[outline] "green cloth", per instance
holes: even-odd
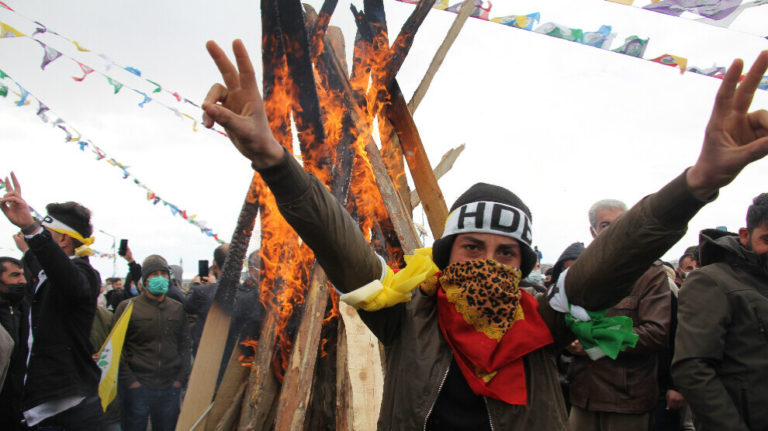
[[[633,332],[633,322],[631,318],[626,316],[605,317],[607,310],[601,311],[586,311],[592,320],[588,321],[580,321],[569,314],[565,316],[567,325],[575,335],[585,350],[598,347],[611,359],[616,359],[618,353],[627,348],[635,347],[639,336]]]

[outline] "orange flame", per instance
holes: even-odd
[[[238,361],[242,366],[251,367],[254,357],[253,355],[248,356],[244,354],[238,355]],[[247,338],[239,344],[246,348],[252,349],[254,351],[258,348],[258,341],[254,340],[249,337],[245,337]]]
[[[314,80],[321,108],[322,130],[325,135],[325,143],[315,135],[311,126],[302,124],[301,107],[285,61],[273,72],[273,81],[265,84],[265,106],[271,129],[277,140],[293,154],[292,119],[296,122],[304,167],[329,187],[333,164],[337,162],[336,148],[346,136],[354,137],[354,158],[350,183],[348,207],[352,207],[357,215],[364,235],[370,240],[373,228],[389,218],[365,151],[365,146],[371,139],[372,126],[382,104],[386,102],[382,79],[390,52],[386,44],[386,35],[381,35],[360,50],[364,55],[356,61],[364,62],[363,72],[352,78],[350,85],[361,97],[359,106],[345,101],[344,94],[333,90],[322,67],[314,67]],[[272,366],[277,378],[281,381],[289,359],[293,335],[291,324],[300,313],[310,281],[314,255],[279,214],[274,197],[261,181],[256,188],[260,198],[261,248],[263,268],[260,286],[261,301],[267,310],[274,309],[278,313],[274,356]],[[331,305],[322,322],[328,326],[339,318],[338,296],[331,288]],[[313,60],[317,63],[325,47],[321,41]],[[325,358],[327,338],[323,338],[321,356]],[[247,340],[241,344],[257,348],[258,342]],[[286,45],[286,53],[290,55],[299,47]],[[344,124],[347,117],[352,119],[350,126]],[[269,36],[265,36],[265,44],[272,43]],[[250,359],[241,355],[241,363]]]

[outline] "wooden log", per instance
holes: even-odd
[[[176,426],[177,431],[187,431],[199,420],[210,406],[221,364],[231,320],[231,314],[241,270],[259,208],[259,199],[260,177],[255,173],[246,199],[241,210],[224,265],[213,303],[208,313],[201,337],[200,346],[191,371],[188,387]]]
[[[271,410],[279,389],[279,384],[272,371],[272,364],[278,319],[278,307],[268,307],[267,314],[263,322],[248,381],[246,394],[243,398],[238,431],[258,431],[268,429],[270,424]],[[283,283],[275,280],[275,287]]]
[[[336,353],[336,391],[337,393],[335,406],[336,418],[336,427],[337,431],[354,431],[354,420],[355,412],[351,409],[353,394],[354,390],[351,383],[347,364],[349,355],[344,319],[339,319],[337,348]],[[341,309],[341,302],[339,306]]]
[[[448,213],[448,209],[430,164],[417,129],[397,83],[393,82],[390,88],[390,104],[385,109],[385,113],[395,127],[418,194],[421,198],[423,207],[429,223],[433,238],[440,238],[442,234]]]
[[[411,47],[418,29],[435,3],[435,0],[421,0],[412,13],[403,25],[391,48],[391,56],[387,64],[386,69],[385,78],[381,84],[386,88],[390,86],[396,75],[399,71]]]
[[[290,114],[292,106],[279,99],[285,91],[284,83],[286,78],[286,62],[282,31],[279,24],[277,4],[275,0],[261,0],[263,90],[265,107],[270,114],[270,127],[274,136],[284,146],[290,149],[292,144],[291,118]],[[274,351],[279,314],[276,304],[270,302],[266,308],[267,314],[262,324],[259,336],[259,348],[255,353],[245,394],[243,398],[238,430],[261,430],[267,428],[273,415],[271,411],[280,385],[272,372],[271,362]],[[277,294],[284,286],[284,281],[276,278],[273,282],[273,294]]]
[[[371,139],[365,147],[366,153],[373,169],[376,182],[404,252],[407,254],[412,254],[413,250],[422,247],[416,229],[410,216],[410,212],[405,207],[387,172],[378,149],[372,139]]]
[[[206,431],[213,431],[218,428],[222,420],[230,411],[233,405],[237,405],[237,415],[239,416],[239,407],[242,401],[242,394],[237,395],[240,391],[244,391],[245,385],[249,372],[249,368],[242,365],[239,360],[240,353],[239,344],[241,340],[239,338],[238,341],[233,349],[228,362],[227,367],[215,395],[213,406],[207,417],[205,428]]]
[[[241,407],[241,402],[245,392],[247,381],[243,380],[240,384],[225,412],[223,413],[218,421],[214,431],[229,431],[234,429]],[[207,420],[211,421],[212,417]]]
[[[465,148],[465,144],[461,144],[459,147],[453,148],[444,154],[438,164],[433,170],[436,179],[439,180],[450,170],[458,157],[463,151]],[[415,207],[420,203],[420,199],[416,190],[410,192],[410,198],[411,208]]]
[[[316,57],[321,47],[321,44],[324,38],[332,15],[339,0],[325,0],[321,8],[319,16],[313,20],[313,24],[308,29],[308,33],[311,38],[310,44],[312,52],[312,56]],[[306,11],[309,7],[315,15],[314,10],[309,4],[303,4]]]
[[[331,27],[323,39],[323,50],[316,53],[315,60],[317,64],[315,68],[318,75],[323,78],[332,91],[326,93],[326,97],[335,98],[339,94],[350,88],[346,77],[346,62],[343,57],[344,47],[343,35],[337,27]],[[330,189],[341,204],[345,206],[350,185],[350,177],[354,162],[354,150],[353,145],[356,139],[355,135],[349,132],[353,126],[350,109],[346,109],[343,116],[342,123],[343,130],[346,130],[336,147],[336,158],[331,168]],[[319,18],[312,7],[305,4],[305,14],[308,29],[316,27]],[[328,65],[329,55],[334,55],[341,52],[341,57],[334,57],[337,62],[333,65]],[[331,45],[326,53],[325,44]],[[333,101],[326,101],[333,105]]]
[[[345,329],[346,350],[356,352],[347,358],[346,369],[352,396],[348,410],[353,413],[353,419],[352,430],[375,430],[382,400],[384,380],[383,365],[381,359],[378,340],[362,321],[354,308],[340,302],[339,309]],[[343,381],[341,385],[347,385]]]
[[[349,81],[352,88],[360,100],[364,100],[364,96],[368,88],[371,71],[370,64],[371,58],[369,54],[373,48],[373,42],[370,34],[363,35],[360,31],[361,27],[358,25],[353,48],[352,65],[352,70],[349,76]],[[353,5],[349,5],[356,22],[363,18],[363,13],[358,11]]]
[[[441,65],[446,55],[474,8],[473,0],[465,0],[463,5],[444,40],[437,51],[423,79],[417,88],[408,105],[410,112],[414,114],[429,87],[434,76]],[[398,175],[402,166],[402,159],[403,155],[400,143],[394,128],[391,133],[382,138],[382,155],[389,172],[401,197],[406,203],[410,201],[410,210],[416,207],[420,201],[417,191],[409,191],[407,181],[404,175]],[[380,126],[389,120],[380,114],[379,121]],[[385,146],[385,142],[390,144]]]
[[[361,102],[344,74],[342,75],[342,68],[339,62],[338,57],[333,48],[332,44],[326,42],[323,55],[325,63],[330,70],[327,73],[342,77],[342,93],[353,123],[357,126],[358,134],[368,134],[367,143],[365,148],[374,169],[374,175],[396,232],[403,248],[406,253],[411,253],[414,249],[422,247],[410,216],[410,211],[406,209],[389,176],[381,158],[378,148],[370,135],[370,130],[365,130],[357,110]]]
[[[308,431],[334,431],[338,430],[337,421],[337,416],[335,408],[337,399],[336,381],[337,377],[336,370],[337,350],[336,352],[338,325],[342,322],[337,318],[329,319],[334,300],[330,302],[322,332],[322,342],[320,347],[312,385],[312,394],[304,428]]]
[[[286,61],[288,66],[294,93],[298,99],[298,105],[293,111],[305,167],[308,171],[318,174],[318,170],[330,169],[327,163],[329,156],[328,151],[325,145],[325,134],[320,111],[320,106],[314,76],[309,44],[302,6],[300,0],[278,0],[277,4],[280,28],[283,35]]]
[[[411,203],[411,192],[405,172],[405,166],[404,155],[397,135],[389,119],[380,114],[378,118],[379,130],[379,134],[381,142],[381,155],[386,167],[400,198],[406,206],[409,213],[412,213],[414,207]]]
[[[438,49],[423,78],[413,95],[408,105],[411,113],[414,114],[426,93],[436,73],[439,69],[452,45],[463,27],[474,8],[474,0],[465,0],[457,16],[451,26],[446,36]]]
[[[411,114],[408,109],[398,85],[394,77],[411,46],[416,31],[429,10],[420,9],[432,5],[435,1],[422,0],[404,25],[392,48],[393,59],[388,62],[382,82],[388,86],[390,104],[383,108],[385,115],[394,125],[410,169],[411,175],[417,190],[422,198],[422,204],[427,215],[431,230],[434,238],[439,238],[444,228],[444,223],[448,213],[442,193],[436,180]],[[364,17],[356,20],[359,33],[366,35],[374,34]],[[387,90],[382,90],[377,97],[375,101],[380,102],[387,98]],[[373,112],[377,114],[377,106]]]
[[[340,53],[341,57],[339,60],[340,65],[343,72],[343,76],[348,76],[348,66],[346,60],[343,56],[345,52],[345,43],[343,34],[340,28],[334,26],[330,26],[327,31],[327,36],[325,39],[326,43],[330,42],[331,49],[336,53]]]
[[[314,373],[324,315],[328,298],[328,281],[321,267],[315,263],[310,287],[305,299],[305,306],[300,326],[293,345],[289,363],[285,373],[278,404],[275,423],[275,430],[282,430],[301,431],[304,427],[304,422],[312,388],[312,380]]]
[[[378,120],[382,159],[397,191],[408,212],[412,212],[409,196],[409,188],[406,175],[403,155],[398,138],[389,120],[384,115],[379,115]],[[374,37],[380,37],[388,42],[385,12],[383,2],[383,0],[364,0],[364,6],[365,16],[371,28]]]

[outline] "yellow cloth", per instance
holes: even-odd
[[[46,226],[46,228],[71,237],[80,241],[83,245],[79,247],[75,250],[75,255],[78,257],[85,257],[95,254],[88,246],[94,242],[94,237],[84,238],[79,232],[73,231]]]
[[[412,296],[411,292],[426,279],[437,273],[439,269],[432,260],[432,251],[430,247],[414,250],[414,255],[405,255],[406,266],[396,273],[391,268],[387,268],[387,273],[383,280],[376,280],[352,292],[342,295],[341,300],[359,309],[374,311],[384,308],[391,307],[397,304],[410,301]]]
[[[101,377],[98,389],[98,392],[101,399],[102,408],[106,411],[107,406],[114,400],[117,394],[117,384],[120,359],[126,333],[132,312],[133,305],[132,299],[128,306],[120,317],[108,336],[98,353],[97,364],[101,370]]]

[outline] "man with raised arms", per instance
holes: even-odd
[[[363,320],[385,346],[388,360],[378,429],[405,429],[477,430],[481,429],[566,430],[567,420],[554,358],[564,345],[574,340],[573,328],[583,345],[596,345],[604,354],[614,357],[623,346],[632,344],[631,336],[619,330],[612,345],[602,345],[590,336],[592,327],[608,323],[601,313],[627,295],[636,279],[685,233],[688,221],[748,164],[768,154],[768,111],[748,112],[752,97],[768,65],[768,52],[762,52],[739,86],[742,60],[735,60],[722,82],[697,163],[657,192],[643,199],[602,233],[560,279],[550,294],[534,297],[517,287],[534,265],[530,211],[515,194],[501,187],[479,183],[469,188],[452,206],[443,237],[408,260],[409,265],[395,275],[368,246],[354,221],[316,178],[306,172],[272,136],[251,63],[242,41],[233,42],[237,68],[213,41],[206,45],[225,82],[212,87],[203,104],[205,127],[218,123],[225,127],[236,148],[249,160],[273,192],[281,212],[308,245],[345,301],[357,307]]]

